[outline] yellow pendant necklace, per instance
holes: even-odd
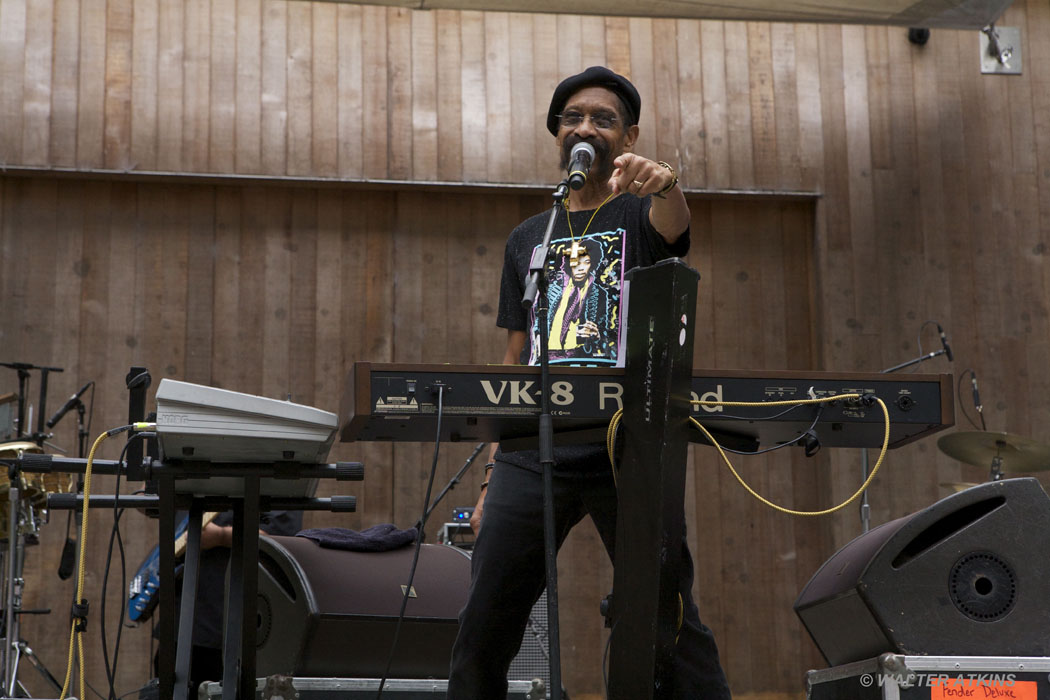
[[[613,192],[596,208],[592,214],[579,238],[576,238],[572,229],[571,218],[568,206],[568,196],[563,201],[563,206],[566,212],[566,216],[569,230],[571,243],[570,254],[570,265],[577,266],[579,255],[581,248],[580,244],[588,231],[590,226],[597,214],[603,206],[616,196],[617,193]]]

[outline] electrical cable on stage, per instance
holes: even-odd
[[[437,408],[437,424],[434,449],[431,469],[424,500],[423,509],[419,524],[408,581],[405,587],[402,602],[394,632],[393,639],[385,668],[377,690],[376,699],[380,699],[395,655],[402,623],[406,614],[408,601],[412,593],[412,586],[418,563],[419,556],[425,529],[427,515],[430,510],[430,498],[438,464],[438,458],[440,450],[443,413],[443,393],[445,388],[444,384],[437,384],[438,399]]]
[[[786,447],[801,440],[809,431],[804,432],[794,440],[760,451],[747,453],[723,448],[706,428],[694,418],[690,416],[690,422],[697,427],[717,450],[733,475],[745,490],[762,503],[780,512],[791,515],[806,517],[827,515],[845,508],[861,496],[871,483],[881,467],[888,450],[891,429],[889,411],[882,399],[868,394],[851,393],[819,398],[763,402],[740,402],[696,400],[689,403],[702,406],[764,407],[817,405],[822,409],[824,404],[842,400],[853,400],[878,403],[884,416],[884,437],[879,457],[869,476],[849,499],[834,507],[818,511],[803,511],[786,508],[770,501],[759,494],[746,483],[733,466],[727,455],[726,451],[747,455],[755,455]],[[617,475],[615,456],[616,430],[622,418],[623,409],[619,409],[610,421],[606,439],[606,444],[615,483]],[[740,420],[754,421],[762,419],[727,416]],[[819,421],[820,412],[810,429]]]
[[[107,551],[106,564],[102,580],[100,599],[100,633],[104,667],[109,685],[109,700],[118,700],[115,685],[122,631],[125,625],[127,585],[127,577],[125,551],[119,528],[120,521],[125,511],[119,504],[122,469],[118,469],[114,488],[113,525]],[[112,664],[110,664],[106,631],[106,603],[108,583],[114,543],[116,543],[120,552],[121,572],[121,600],[117,634],[114,646]],[[137,432],[126,441],[118,459],[118,464],[123,464],[131,441],[137,439],[148,439],[156,436],[155,432]]]
[[[124,608],[124,597],[126,573],[125,553],[119,529],[119,523],[123,513],[123,509],[119,508],[119,490],[121,469],[117,468],[113,511],[114,519],[107,551],[106,564],[102,579],[102,585],[100,597],[100,634],[104,668],[109,686],[108,700],[116,700],[115,685],[115,677],[119,652],[119,645],[121,628],[123,624]],[[120,625],[118,627],[117,639],[114,649],[112,667],[110,663],[106,631],[106,595],[115,539],[120,552],[122,585]],[[118,459],[118,464],[123,464],[130,440],[127,440]]]
[[[84,506],[82,510],[79,559],[77,569],[77,582],[73,607],[66,675],[60,695],[60,700],[64,700],[71,686],[73,668],[75,658],[78,663],[80,698],[85,698],[85,677],[83,643],[83,633],[87,627],[88,604],[84,596],[84,580],[86,565],[86,546],[89,517],[89,509],[87,505],[90,494],[92,470],[95,454],[98,448],[105,439],[129,430],[155,430],[156,424],[143,422],[123,426],[101,433],[93,443],[88,456],[84,476]]]
[[[980,425],[976,422],[966,409],[966,403],[961,401],[959,403],[960,409],[963,414],[975,429],[983,431],[987,431],[985,420],[983,414],[982,406],[979,403],[976,408],[980,419]],[[962,396],[962,383],[965,376],[969,374],[976,388],[976,378],[973,368],[967,368],[958,377],[956,388],[956,396]],[[977,403],[976,389],[975,387],[975,403]]]
[[[746,456],[755,456],[768,453],[797,444],[810,435],[822,418],[824,407],[822,403],[818,408],[817,414],[807,429],[791,440],[763,449],[750,452],[723,447],[724,452]],[[768,420],[773,420],[790,412],[801,406],[801,404],[792,407],[776,415],[762,418],[747,418],[739,416],[724,415],[720,417],[753,422]],[[806,457],[812,455],[807,448]]]

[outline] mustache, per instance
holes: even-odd
[[[561,161],[560,166],[562,170],[567,170],[570,161],[572,148],[580,142],[588,142],[595,150],[595,158],[592,164],[589,175],[603,179],[608,179],[612,173],[609,144],[600,139],[587,139],[578,137],[574,135],[570,135],[563,141],[561,151]]]

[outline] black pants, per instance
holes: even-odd
[[[481,527],[472,558],[472,583],[468,603],[461,613],[459,633],[453,651],[448,694],[449,700],[501,700],[507,696],[507,671],[518,650],[533,606],[545,587],[542,475],[504,463],[498,463],[490,478]],[[684,700],[718,700],[731,697],[711,631],[701,623],[692,595],[693,563],[684,541],[680,591],[685,606],[684,622],[679,637],[674,668],[675,697]],[[559,549],[572,527],[589,514],[596,526],[611,559],[615,550],[616,493],[612,478],[554,478],[555,522]]]

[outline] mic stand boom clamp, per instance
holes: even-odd
[[[553,428],[550,404],[549,344],[547,280],[546,269],[550,251],[550,242],[556,217],[569,193],[568,180],[563,180],[553,192],[553,204],[541,245],[534,250],[522,305],[527,310],[534,307],[540,337],[541,405],[538,428],[539,454],[543,477],[544,541],[547,598],[550,700],[561,700],[561,679],[557,581],[557,550],[553,501]]]
[[[891,373],[923,362],[947,354],[947,347],[914,358],[894,366],[884,369],[880,373]],[[860,509],[860,517],[863,534],[870,530],[870,504],[866,488],[861,496]],[[866,447],[861,447],[861,476],[862,484],[866,481],[870,473],[870,469],[868,451]]]

